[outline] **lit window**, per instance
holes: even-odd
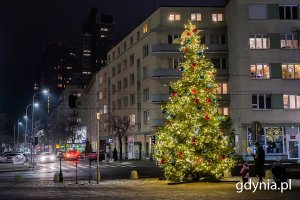
[[[297,34],[281,34],[281,48],[291,49],[295,49],[299,48],[299,35]]]
[[[99,92],[99,98],[100,100],[103,99],[103,92]]]
[[[282,78],[285,79],[299,79],[300,77],[300,64],[282,64]]]
[[[227,115],[225,116],[229,115],[229,108],[228,107],[224,107],[222,108],[218,108],[218,113],[220,114]]]
[[[254,34],[249,36],[249,43],[250,49],[267,49],[268,47],[268,35],[264,34]]]
[[[214,13],[213,15],[212,13],[212,21],[216,22],[223,21],[223,14],[219,14],[218,12],[218,14]]]
[[[217,94],[228,94],[228,84],[226,83],[218,83],[217,90]]]
[[[201,21],[201,13],[191,13],[191,21]]]
[[[103,114],[106,114],[108,111],[108,105],[104,105],[103,110]]]
[[[135,125],[135,115],[133,114],[131,115],[129,115],[129,117],[130,125],[133,126]]]
[[[169,15],[169,20],[172,21],[180,21],[181,19],[181,15],[179,14],[175,14],[173,13]]]
[[[255,109],[271,109],[271,95],[267,94],[252,94],[252,108]]]
[[[269,79],[270,77],[270,68],[268,64],[254,64],[250,66],[251,74],[251,78],[252,78]]]
[[[284,109],[300,109],[300,95],[283,95],[283,101]]]
[[[148,24],[144,24],[143,29],[143,33],[147,33],[148,31]]]

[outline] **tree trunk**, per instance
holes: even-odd
[[[119,153],[119,159],[122,160],[122,137],[119,137],[120,150]]]

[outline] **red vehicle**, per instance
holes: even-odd
[[[97,152],[93,152],[88,154],[88,158],[91,160],[97,160]],[[99,160],[101,161],[105,159],[105,152],[104,151],[100,151],[99,154]]]
[[[65,160],[78,160],[80,157],[80,153],[78,151],[74,150],[72,150],[68,151],[65,155]]]

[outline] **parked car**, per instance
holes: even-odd
[[[68,151],[65,155],[64,159],[67,160],[78,160],[81,156],[79,152],[75,150],[71,150],[69,151]]]
[[[20,152],[7,152],[5,153],[4,153],[1,159],[1,162],[12,163],[14,162],[13,158],[18,155],[21,155],[26,156]]]
[[[55,156],[49,152],[42,152],[39,158],[39,161],[42,163],[46,163],[55,162]]]
[[[97,152],[93,152],[88,154],[88,158],[91,160],[97,160]],[[99,154],[99,161],[105,160],[105,152],[104,151],[100,151]]]

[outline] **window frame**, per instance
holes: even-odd
[[[272,109],[272,103],[271,94],[263,94],[257,93],[259,94],[252,94],[252,110],[268,110]],[[253,102],[253,100],[256,95],[256,102],[257,103]],[[263,102],[259,102],[261,101],[261,97],[263,97]],[[266,106],[270,105],[269,106],[269,107]],[[269,99],[269,103],[268,101]]]
[[[259,63],[255,64],[251,64],[250,67],[251,78],[254,79],[270,79],[271,72],[271,68],[269,64],[263,63]],[[265,71],[267,67],[269,72],[269,77],[265,77],[266,72]],[[258,72],[260,65],[261,67],[262,74]],[[252,71],[253,68],[255,68],[255,72]],[[261,74],[263,75],[260,75]]]

